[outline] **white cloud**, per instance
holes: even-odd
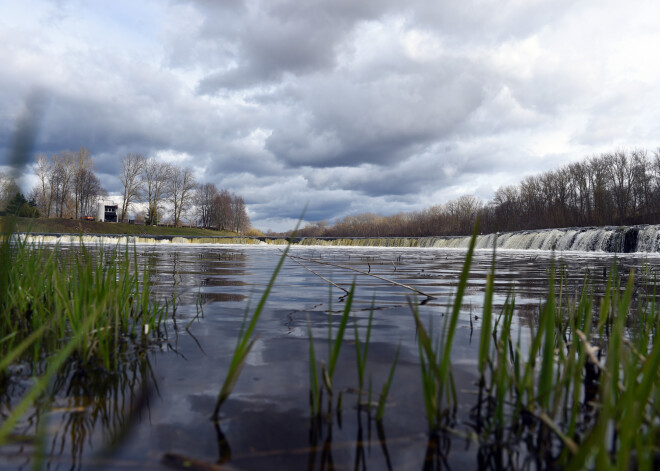
[[[0,6],[0,131],[1,155],[6,155],[25,97],[38,88],[47,94],[36,151],[53,152],[85,146],[91,149],[104,184],[112,194],[117,192],[116,161],[126,152],[135,151],[194,168],[198,178],[243,195],[259,228],[279,228],[296,220],[307,202],[310,222],[368,211],[384,213],[420,209],[470,191],[485,199],[499,185],[515,183],[524,176],[617,147],[657,147],[660,114],[653,105],[660,99],[660,64],[653,59],[660,45],[660,32],[655,25],[660,6],[651,0],[631,2],[574,2],[566,0],[447,2],[376,0],[247,1],[102,2],[27,0],[4,0]]]

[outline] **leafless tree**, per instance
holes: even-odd
[[[120,211],[119,222],[124,222],[127,213],[132,203],[140,199],[144,186],[144,182],[140,177],[144,172],[146,160],[143,155],[135,153],[127,153],[121,160],[121,166],[119,178],[123,188],[121,213]]]
[[[309,224],[300,231],[301,235],[316,236],[389,236],[464,235],[471,231],[476,212],[481,216],[481,231],[488,232],[564,227],[576,225],[649,224],[660,223],[660,147],[654,151],[652,159],[645,150],[619,151],[592,156],[582,161],[536,175],[526,177],[517,185],[510,185],[498,189],[489,203],[483,206],[477,198],[468,195],[421,211],[384,217],[368,213],[348,216],[324,228]]]
[[[157,225],[159,221],[159,210],[163,200],[167,198],[168,194],[168,184],[172,168],[169,164],[160,162],[152,157],[146,161],[141,174],[141,178],[143,185],[147,203],[147,208],[146,223],[152,225]]]
[[[455,224],[458,229],[458,233],[468,233],[473,227],[476,221],[476,219],[484,203],[480,199],[473,195],[463,195],[456,200],[456,222]]]
[[[92,174],[93,164],[89,150],[83,147],[76,154],[75,152],[71,166],[73,184],[74,210],[74,218],[78,219],[84,215],[82,208],[82,202],[84,187],[89,185],[90,174]]]
[[[611,157],[608,153],[602,156],[593,156],[588,160],[590,169],[589,175],[591,180],[590,184],[592,195],[594,208],[593,217],[591,224],[602,225],[607,223],[611,218],[613,210],[612,205],[612,197],[609,190],[610,182],[610,175]]]
[[[589,185],[589,166],[583,162],[577,162],[569,165],[569,169],[576,193],[577,197],[576,207],[580,217],[576,224],[577,225],[588,225],[591,218],[593,210],[591,193]]]
[[[102,187],[99,179],[91,169],[83,169],[78,176],[80,188],[79,187],[80,194],[79,198],[80,212],[81,216],[88,215],[90,216],[95,215],[95,210],[98,206],[99,198],[108,194]]]
[[[499,226],[494,230],[499,231],[513,230],[516,226],[520,212],[520,204],[519,191],[516,186],[510,185],[511,186],[502,187],[497,190],[493,198],[492,203],[495,207],[496,222]]]
[[[654,201],[653,194],[653,179],[651,162],[646,151],[641,149],[637,149],[631,152],[631,162],[634,184],[633,191],[632,218],[639,218],[653,212]]]
[[[55,208],[55,213],[57,217],[63,218],[69,202],[73,176],[73,171],[75,159],[75,155],[69,151],[64,151],[53,156],[53,170],[51,176],[51,190],[53,193],[53,201]]]
[[[38,154],[32,167],[34,172],[38,179],[36,199],[37,205],[41,212],[46,218],[50,217],[53,197],[51,186],[53,167],[51,160],[46,154]]]
[[[213,225],[222,230],[232,230],[234,226],[233,218],[232,199],[231,193],[227,190],[223,188],[214,199],[212,219]]]
[[[211,183],[205,183],[198,187],[195,193],[195,200],[194,202],[196,210],[196,214],[199,222],[202,227],[207,228],[211,227],[213,223],[214,205],[216,198],[219,194],[217,187]]]
[[[173,166],[169,180],[169,188],[170,198],[173,209],[173,224],[178,227],[182,215],[188,208],[191,204],[194,190],[196,186],[196,182],[192,172],[188,167]]]
[[[617,212],[617,218],[619,223],[624,223],[626,217],[631,204],[634,181],[634,174],[632,166],[625,152],[621,151],[617,151],[610,156],[611,165],[609,168],[612,187],[612,192]]]

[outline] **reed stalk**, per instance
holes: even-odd
[[[257,338],[253,335],[260,316],[265,306],[267,299],[290,249],[290,243],[284,250],[268,283],[247,326],[239,335],[225,379],[216,400],[216,404],[212,416],[212,420],[216,422],[219,420],[220,409],[222,405],[229,397],[239,377],[247,357]]]
[[[469,273],[478,231],[478,223],[474,230],[464,262],[452,308],[452,312],[442,332],[441,347],[434,347],[432,336],[428,333],[421,320],[417,306],[411,302],[409,302],[416,325],[420,355],[420,363],[422,375],[422,385],[429,427],[432,432],[437,431],[440,426],[442,416],[448,412],[448,408],[443,408],[445,396],[449,397],[447,404],[457,405],[456,396],[450,369],[451,350],[459,315],[461,310],[463,297],[468,283]]]
[[[387,399],[389,392],[394,376],[395,369],[397,364],[401,345],[400,346],[400,342],[397,347],[390,371],[387,379],[382,388],[378,403],[376,418],[376,422],[382,422],[384,415],[385,408]]]
[[[354,318],[354,332],[357,367],[359,396],[358,403],[360,403],[364,388],[364,376],[368,351],[369,347],[375,306],[375,299],[373,299],[369,315],[365,341],[363,347],[361,346],[357,324],[357,322]]]

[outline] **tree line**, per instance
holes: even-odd
[[[549,228],[660,223],[660,148],[653,152],[638,149],[630,151],[622,150],[591,156],[551,171],[526,177],[518,184],[498,188],[490,201],[484,202],[473,195],[464,195],[455,200],[420,211],[383,216],[371,213],[347,216],[332,224],[325,221],[309,224],[298,231],[298,235],[309,237],[393,237],[397,236],[410,237],[470,234],[478,216],[481,231],[485,233]]]
[[[226,190],[220,190],[212,183],[198,184],[190,168],[147,158],[137,153],[127,153],[120,159],[119,176],[122,192],[118,216],[119,222],[125,222],[137,203],[147,208],[143,212],[144,224],[155,225],[164,222],[166,218],[173,225],[180,225],[185,217],[191,218],[195,224],[207,228],[245,232],[250,228],[250,222],[243,198]],[[25,199],[15,182],[9,175],[0,173],[0,210],[20,215],[11,202],[24,200],[29,207],[36,208],[29,214],[33,217],[81,218],[85,216],[96,216],[98,204],[109,196],[95,173],[90,151],[82,147],[78,152],[65,151],[51,155],[41,154],[36,156],[32,169],[37,178],[37,183]]]

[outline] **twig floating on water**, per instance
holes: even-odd
[[[376,274],[373,274],[354,268],[340,265],[324,261],[306,258],[292,255],[288,255],[289,258],[295,259],[302,260],[314,263],[327,265],[356,272],[365,275],[374,277],[390,283],[407,289],[427,297],[421,304],[425,304],[429,299],[435,299],[435,297],[413,287],[384,277]]]
[[[287,257],[307,270],[333,286],[345,292],[347,294],[339,299],[343,301],[344,297],[349,294],[349,291],[343,287],[324,277],[318,273],[314,271],[299,261],[294,257],[288,254],[287,253]]]

